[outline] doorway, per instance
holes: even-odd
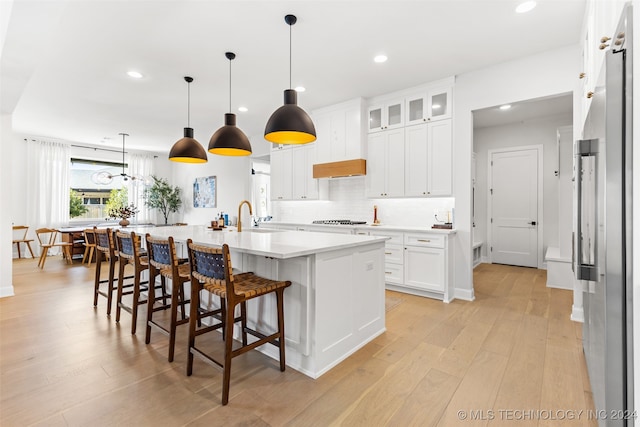
[[[489,185],[487,197],[489,210],[488,215],[489,223],[487,224],[490,262],[495,263],[538,268],[542,257],[542,237],[540,220],[542,219],[542,158],[543,146],[532,146],[514,147],[506,149],[489,150]]]

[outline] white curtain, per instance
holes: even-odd
[[[152,216],[152,211],[144,204],[144,189],[147,187],[142,182],[134,181],[129,188],[129,202],[133,204],[140,210],[133,219],[135,223],[145,223],[154,222]],[[152,155],[138,154],[130,153],[128,159],[128,172],[130,175],[143,177],[145,182],[150,179],[154,172],[154,163]]]
[[[27,160],[25,166],[30,171],[27,175],[27,216],[29,226],[34,230],[43,227],[56,228],[68,225],[69,221],[70,188],[69,184],[70,162],[69,146],[61,143],[31,140],[27,142]]]

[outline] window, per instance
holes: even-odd
[[[97,184],[92,180],[92,176],[97,172],[105,171],[112,175],[119,176],[122,172],[122,164],[89,160],[83,159],[71,158],[70,189],[76,192],[82,198],[82,204],[88,209],[85,213],[77,217],[71,218],[71,222],[92,220],[105,221],[106,217],[105,206],[109,198],[112,189],[120,189],[123,182],[119,179],[114,179],[110,184]],[[127,166],[125,163],[125,173],[127,173]]]

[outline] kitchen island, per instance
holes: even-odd
[[[134,231],[143,235],[147,233],[159,238],[173,237],[179,244],[190,238],[196,243],[214,246],[229,245],[234,269],[253,272],[266,278],[291,281],[293,285],[285,291],[285,312],[286,360],[287,365],[313,378],[317,378],[385,331],[385,306],[384,249],[386,237],[346,235],[324,233],[257,229],[246,229],[239,233],[233,228],[214,231],[204,226],[180,226],[176,227],[135,227]],[[276,330],[275,299],[269,296],[248,303],[248,322],[252,328],[270,333]],[[257,349],[277,359],[277,349],[272,346],[262,346]],[[213,306],[217,297],[202,302]],[[265,318],[263,313],[268,313],[274,316]]]

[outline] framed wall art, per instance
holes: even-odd
[[[216,176],[210,176],[208,177],[200,177],[195,179],[193,189],[193,198],[194,208],[215,208],[217,197]]]

